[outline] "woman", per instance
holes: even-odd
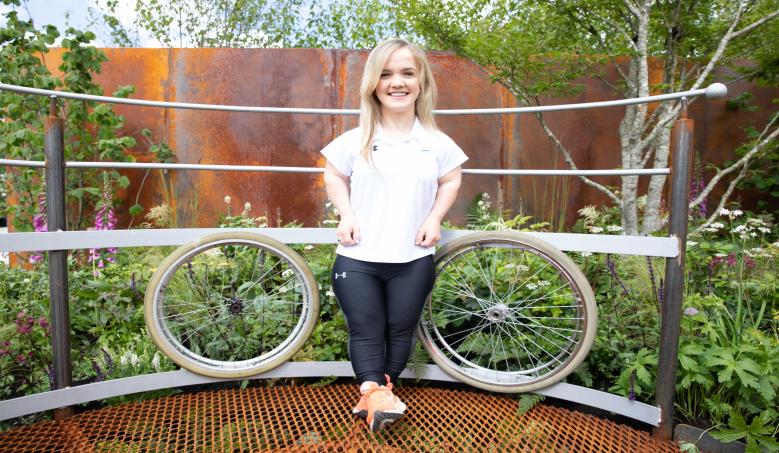
[[[341,219],[336,233],[339,244],[332,274],[333,288],[349,328],[349,354],[355,374],[360,384],[361,397],[353,413],[366,418],[372,432],[401,417],[407,407],[391,393],[393,384],[405,367],[411,351],[414,331],[434,279],[433,248],[441,238],[440,223],[454,202],[461,183],[461,164],[468,159],[463,152],[448,136],[437,130],[433,117],[436,88],[429,65],[423,52],[416,46],[401,39],[391,39],[381,43],[370,53],[365,66],[360,89],[361,105],[359,127],[342,134],[321,151],[326,158],[325,181],[328,196],[338,210]]]

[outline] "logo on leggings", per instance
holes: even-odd
[[[345,271],[340,274],[336,272],[334,278],[335,279],[337,280],[339,278],[339,274],[341,278],[346,278],[346,273]]]

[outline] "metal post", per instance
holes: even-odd
[[[48,260],[50,295],[51,336],[54,383],[56,389],[68,388],[72,383],[72,367],[71,360],[68,286],[67,263],[67,250],[53,250],[48,253]],[[45,137],[47,217],[48,231],[66,231],[65,199],[64,121],[57,116],[57,97],[51,96],[50,115],[45,119],[44,128]],[[60,420],[72,415],[72,408],[55,409],[55,419]]]
[[[656,401],[661,411],[661,420],[659,425],[654,431],[655,436],[668,441],[672,438],[674,400],[680,329],[684,291],[685,256],[689,207],[690,167],[694,122],[687,118],[687,101],[683,97],[681,117],[675,122],[671,140],[673,154],[671,191],[669,236],[679,239],[679,256],[666,259],[664,294],[662,310],[662,321],[656,385]]]

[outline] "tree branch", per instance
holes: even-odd
[[[733,31],[737,25],[741,18],[741,15],[744,9],[743,4],[740,4],[735,14],[732,22],[727,31],[721,39],[716,50],[704,69],[700,74],[690,89],[691,90],[697,89],[709,75],[719,61],[733,36]]]
[[[769,143],[779,135],[779,127],[769,135],[760,141],[746,154],[740,159],[729,167],[723,170],[718,169],[716,174],[698,196],[697,198],[690,203],[690,208],[696,207],[704,200],[723,177],[731,173],[740,167],[743,169],[748,167],[749,161]],[[779,119],[779,115],[774,115],[771,121],[767,124],[758,140],[760,140],[775,122]]]
[[[750,32],[764,23],[778,16],[779,16],[779,10],[776,10],[768,15],[737,31],[732,34],[732,38],[736,38],[742,35]]]
[[[727,201],[737,185],[745,176],[747,171],[747,166],[743,166],[736,178],[730,183],[726,191],[723,195],[717,207],[704,223],[695,229],[689,236],[696,236],[700,234],[701,230],[707,227],[718,217],[720,212],[727,202]]]
[[[539,122],[547,135],[555,144],[557,148],[562,154],[566,162],[573,171],[578,169],[570,153],[556,136],[549,128],[545,122],[541,113],[540,112],[535,114]],[[622,205],[621,201],[614,192],[607,188],[607,187],[593,181],[585,176],[579,176],[580,179],[586,184],[601,191],[605,194],[618,206]]]
[[[628,0],[623,0],[623,2],[626,7],[630,13],[638,18],[639,16],[640,18],[641,13],[640,9],[634,4]]]

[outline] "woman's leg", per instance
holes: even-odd
[[[432,254],[408,263],[398,264],[396,269],[390,274],[385,282],[387,302],[386,353],[384,365],[385,373],[389,375],[392,381],[396,382],[399,375],[405,367],[411,352],[415,330],[427,297],[432,289],[434,278],[434,267]]]
[[[334,292],[345,317],[349,332],[349,355],[358,383],[371,381],[384,385],[385,341],[386,313],[383,284],[379,278],[377,264],[356,260],[338,255],[333,266],[332,281]]]

